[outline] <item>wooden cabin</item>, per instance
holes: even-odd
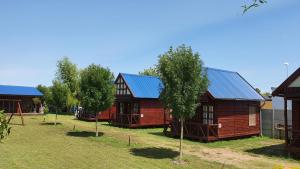
[[[278,87],[273,91],[272,95],[275,96],[283,97],[284,99],[284,123],[285,139],[286,149],[292,152],[296,152],[299,156],[300,154],[300,102],[300,68],[299,68],[291,75]],[[288,100],[292,100],[292,123],[291,127],[288,126]]]
[[[113,121],[111,120],[115,117],[116,109],[115,103],[113,106],[102,112],[99,112],[98,115],[98,120],[101,121],[110,121],[108,122]],[[76,116],[79,120],[90,121],[95,121],[95,114],[83,113],[85,112],[79,112]]]
[[[265,99],[258,93],[255,90],[239,73],[235,72],[210,68],[206,68],[206,72],[209,80],[209,84],[207,92],[203,95],[199,97],[199,105],[193,118],[185,121],[184,126],[184,137],[195,139],[202,141],[208,141],[251,136],[260,135],[260,102]],[[170,134],[173,136],[180,136],[180,124],[177,119],[174,118],[170,124]]]
[[[4,85],[0,85],[0,110],[4,110],[5,113],[16,113],[17,111],[18,106],[20,103],[20,106],[22,113],[36,113],[35,110],[35,106],[32,99],[36,97],[40,97],[44,95],[40,91],[34,87],[14,86]]]
[[[166,122],[166,117],[164,109],[162,103],[159,101],[160,89],[162,85],[160,80],[158,77],[120,73],[117,77],[115,81],[116,89],[116,114],[114,119],[113,124],[117,126],[133,128],[139,127],[158,126],[163,126]]]

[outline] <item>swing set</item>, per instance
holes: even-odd
[[[22,124],[23,125],[25,125],[23,115],[21,106],[20,102],[22,102],[22,100],[8,99],[0,99],[0,110],[5,110],[3,111],[10,114],[10,116],[8,120],[8,124],[9,124],[13,117],[13,116],[17,115],[20,116]]]

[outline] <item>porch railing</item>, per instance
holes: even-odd
[[[218,139],[218,124],[202,124],[199,122],[193,122],[189,121],[185,123],[184,124],[184,136],[187,137],[203,140],[216,139]],[[179,135],[180,133],[180,123],[177,121],[173,121],[170,123],[171,133],[171,134],[175,135]]]
[[[114,122],[123,125],[121,124],[125,125],[128,125],[139,124],[140,120],[140,114],[117,114],[115,118],[115,121]]]

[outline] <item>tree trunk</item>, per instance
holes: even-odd
[[[55,126],[57,123],[57,111],[56,109],[55,121]]]
[[[180,150],[179,148],[180,153],[179,162],[182,163],[182,158],[183,154],[182,149],[183,135],[183,125],[184,121],[182,117],[180,120],[181,125],[180,136]]]
[[[98,137],[98,116],[97,112],[95,117],[96,123],[96,137]]]

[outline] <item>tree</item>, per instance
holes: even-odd
[[[63,59],[59,60],[58,59],[57,65],[56,80],[60,81],[62,83],[66,84],[70,90],[72,94],[76,94],[76,93],[78,90],[78,83],[79,75],[78,70],[76,64],[73,64],[68,57],[64,57]]]
[[[36,97],[32,99],[33,102],[35,106],[35,112],[38,113],[39,112],[38,108],[38,104],[39,105],[42,103],[40,98]]]
[[[7,136],[10,134],[11,127],[9,127],[8,122],[5,115],[3,111],[0,111],[0,142]]]
[[[40,85],[37,86],[37,89],[44,95],[41,97],[41,101],[44,106],[47,105],[51,105],[53,101],[52,97],[51,88],[46,86],[44,86],[40,84]]]
[[[53,102],[51,88],[46,86],[44,86],[40,84],[40,85],[37,86],[37,89],[44,95],[41,98],[41,102],[44,109],[43,108],[44,112],[44,116],[43,120],[45,123],[46,115],[51,109],[52,112],[54,107]]]
[[[65,111],[67,107],[67,98],[70,93],[70,91],[68,87],[64,84],[58,81],[53,80],[53,86],[51,88],[53,103],[53,105],[55,109],[56,114],[55,119],[55,124],[56,126],[57,117],[57,113],[60,112]]]
[[[98,135],[98,112],[104,111],[105,110],[111,107],[114,101],[115,97],[115,90],[114,86],[112,82],[114,79],[113,73],[107,68],[104,68],[99,65],[92,64],[86,68],[81,72],[80,91],[81,101],[83,108],[86,113],[90,113],[95,114],[96,130],[96,138]]]
[[[269,92],[265,92],[261,94],[263,95],[261,96],[264,96],[266,98],[271,98],[272,96],[273,95]]]
[[[244,14],[252,8],[255,8],[260,6],[268,2],[266,1],[268,0],[252,0],[252,3],[250,4],[246,4],[242,6],[243,10],[243,12]]]
[[[144,71],[138,73],[141,75],[154,76],[159,76],[158,69],[157,71],[157,66],[153,66],[155,67],[151,67],[147,69],[144,69]]]
[[[180,130],[180,162],[182,162],[182,152],[183,130],[184,121],[194,116],[196,108],[198,105],[198,99],[200,95],[207,91],[208,81],[205,72],[203,68],[203,64],[198,53],[193,53],[191,47],[186,47],[185,45],[181,45],[175,50],[171,47],[169,51],[159,57],[158,69],[159,71],[160,77],[164,86],[161,93],[161,99],[166,107],[172,110],[171,114],[179,120],[181,129]]]
[[[66,106],[68,111],[71,112],[71,110],[72,106],[77,105],[79,104],[79,100],[76,98],[70,93],[69,93],[67,97]]]
[[[75,63],[74,65],[67,56],[63,58],[64,59],[58,60],[57,65],[56,80],[59,81],[64,84],[68,87],[70,91],[70,95],[68,95],[67,100],[67,110],[70,111],[72,106],[74,106],[78,104],[79,103],[78,99],[79,91],[79,71]]]
[[[255,91],[260,94],[261,92],[262,91],[258,88],[255,88]]]

